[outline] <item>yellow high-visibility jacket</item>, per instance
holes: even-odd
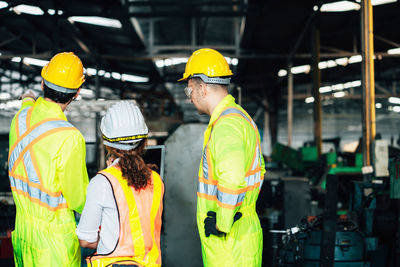
[[[256,201],[262,184],[265,171],[264,162],[261,151],[258,129],[249,115],[237,104],[231,95],[228,95],[216,106],[204,135],[203,154],[200,162],[197,204],[197,222],[202,248],[202,253],[204,266],[261,266],[263,240],[261,226],[255,210]],[[207,216],[208,211],[216,211],[216,224],[219,230],[227,234],[222,236],[211,235],[206,238],[204,230],[204,220]],[[242,212],[242,217],[233,224],[233,218],[237,212]]]
[[[29,98],[25,98],[21,108],[12,121],[9,137],[9,177],[16,208],[15,230],[12,232],[15,266],[80,266],[81,260],[79,242],[75,232],[76,225],[73,211],[82,212],[85,201],[88,182],[85,158],[85,142],[81,133],[69,123],[59,105],[40,98],[35,101]]]
[[[110,166],[99,173],[105,176],[111,184],[118,211],[119,225],[114,227],[119,227],[119,236],[117,244],[113,251],[105,255],[97,254],[90,256],[86,259],[88,267],[99,267],[112,266],[112,264],[127,265],[136,265],[142,267],[161,267],[161,255],[160,238],[162,221],[161,220],[163,205],[164,185],[162,180],[158,173],[152,170],[151,180],[151,184],[145,188],[137,191],[133,187],[129,186],[127,180],[123,177],[119,166]]]

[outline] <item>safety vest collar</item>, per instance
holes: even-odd
[[[67,119],[64,113],[61,108],[57,103],[46,100],[44,98],[40,97],[36,100],[36,101],[34,105],[35,108],[38,108],[49,115],[49,117],[54,117],[67,121]]]
[[[221,113],[227,108],[226,107],[235,105],[235,99],[232,95],[228,94],[228,95],[224,97],[221,101],[215,108],[212,114],[209,122],[208,127],[212,127],[212,126],[216,120],[220,117]]]

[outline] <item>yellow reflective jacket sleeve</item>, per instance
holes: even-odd
[[[25,97],[27,98],[22,99],[22,104],[20,110],[25,109],[27,107],[33,106],[35,104],[35,100],[34,99],[30,97]]]
[[[62,193],[67,202],[69,208],[79,213],[82,213],[86,198],[86,190],[89,182],[88,177],[85,160],[86,156],[86,150],[84,138],[80,132],[74,131],[62,146],[68,146],[70,149],[61,149],[58,151],[63,151],[64,155],[57,155],[58,159],[59,177],[64,177],[60,181]]]
[[[244,124],[239,120],[245,120],[241,118],[228,118],[219,121],[214,127],[212,134],[211,140],[213,140],[211,147],[211,154],[214,158],[216,179],[218,180],[218,190],[227,193],[236,191],[246,187],[245,177],[246,167],[245,157],[246,149],[245,145],[247,141],[243,130]],[[217,226],[219,230],[229,234],[233,224],[233,219],[241,204],[237,204],[239,205],[233,209],[229,207],[225,207],[221,205],[217,205]],[[248,145],[254,147],[254,144]]]

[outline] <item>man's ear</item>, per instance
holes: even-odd
[[[41,85],[41,89],[44,90],[44,80],[42,78]]]
[[[200,94],[203,98],[204,97],[207,95],[207,85],[204,83],[200,83],[199,90],[200,88]]]
[[[76,95],[75,94],[74,98],[77,98],[80,92],[81,88],[78,88]]]

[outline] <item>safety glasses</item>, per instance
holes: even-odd
[[[185,93],[190,100],[191,96],[191,95],[193,91],[192,87],[185,87],[184,90]]]

